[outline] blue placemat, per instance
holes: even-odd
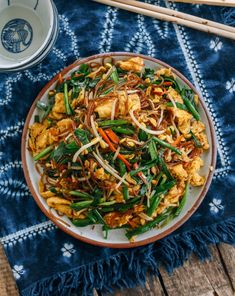
[[[234,189],[235,181],[234,169],[235,151],[234,139],[235,115],[234,101],[235,89],[235,42],[179,26],[104,6],[85,0],[55,0],[60,16],[60,30],[59,37],[52,52],[43,62],[32,69],[17,73],[0,75],[0,163],[0,236],[19,288],[22,295],[70,295],[75,291],[80,295],[90,295],[93,288],[109,290],[114,283],[120,287],[131,286],[144,281],[147,269],[157,272],[158,264],[164,264],[169,271],[183,263],[193,250],[201,259],[209,255],[207,247],[209,243],[226,242],[235,243],[235,208],[234,203],[235,193]],[[152,56],[167,62],[180,71],[194,84],[205,100],[214,121],[218,142],[218,156],[214,179],[209,192],[199,209],[187,223],[172,235],[154,244],[131,250],[118,250],[94,247],[77,241],[56,228],[42,213],[32,198],[24,180],[20,155],[20,145],[21,133],[28,110],[39,91],[55,74],[78,58],[106,51],[133,51]],[[176,5],[158,1],[147,1],[152,3],[170,7],[214,20],[235,24],[235,10],[195,5]]]

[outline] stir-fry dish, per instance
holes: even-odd
[[[98,63],[83,64],[68,77],[59,76],[56,88],[49,91],[47,104],[38,100],[37,107],[40,110],[29,130],[28,147],[32,154],[41,177],[39,185],[39,192],[50,208],[54,209],[58,214],[67,216],[76,227],[98,224],[102,224],[105,237],[110,229],[125,228],[127,238],[132,242],[139,235],[155,227],[163,227],[180,214],[186,202],[190,186],[202,186],[206,178],[198,173],[203,164],[201,156],[209,147],[204,124],[200,121],[198,96],[190,89],[180,86],[171,70],[167,68],[155,69],[145,68],[143,58],[133,57],[127,60],[115,61],[111,58]]]

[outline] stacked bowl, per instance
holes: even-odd
[[[58,13],[55,5],[52,0],[0,0],[0,72],[8,72],[24,70],[35,65],[44,59],[53,47],[54,44],[57,38],[59,28]]]

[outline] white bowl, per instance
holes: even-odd
[[[51,38],[48,41],[48,43],[44,49],[32,60],[28,62],[28,63],[12,69],[1,69],[0,67],[0,72],[12,72],[21,71],[32,67],[36,65],[42,61],[48,55],[52,49],[57,39],[59,30],[59,23],[58,12],[54,3],[52,1],[54,13],[54,24]]]
[[[111,230],[107,239],[103,238],[102,225],[79,227],[74,226],[66,216],[60,216],[54,211],[50,210],[45,200],[39,193],[38,184],[41,177],[35,167],[35,163],[30,153],[27,148],[29,126],[33,124],[35,115],[39,114],[36,105],[39,100],[47,104],[48,92],[56,86],[58,79],[58,74],[43,88],[35,100],[30,110],[26,120],[23,132],[21,149],[23,168],[27,184],[35,200],[44,213],[60,228],[68,234],[82,241],[99,246],[117,248],[129,248],[144,245],[153,242],[170,234],[183,224],[195,211],[199,206],[208,191],[214,171],[209,168],[215,167],[216,157],[216,139],[212,121],[203,99],[199,95],[199,113],[206,127],[206,132],[210,146],[208,152],[203,153],[204,166],[201,169],[200,173],[206,177],[206,183],[201,187],[196,187],[190,188],[190,193],[183,209],[179,216],[174,219],[167,225],[161,228],[154,228],[143,234],[139,235],[134,243],[130,243],[125,236],[125,229]],[[115,60],[123,60],[135,56],[143,57],[146,68],[158,69],[164,67],[171,67],[160,60],[134,53],[104,53],[82,59],[69,66],[61,72],[62,76],[66,77],[70,76],[72,72],[78,69],[81,64],[86,63],[101,63],[104,59],[111,58]],[[193,89],[194,93],[198,93],[192,85],[183,75],[173,68],[171,69],[176,76],[177,81],[181,88],[185,86],[189,88]]]
[[[54,14],[51,0],[8,0],[0,0],[0,69],[12,69],[17,68],[28,63],[38,56],[48,43],[51,38],[53,32]]]

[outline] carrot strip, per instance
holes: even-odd
[[[125,158],[122,154],[118,154],[118,156],[117,156],[126,166],[129,171],[130,171],[131,165]]]
[[[116,152],[116,150],[112,143],[109,139],[105,132],[102,128],[98,128],[98,131],[102,137],[106,142],[109,146],[112,151],[115,152]]]
[[[103,129],[102,128],[98,128],[98,131],[102,137],[109,146],[112,151],[115,152],[116,152],[116,149],[112,143],[109,139],[107,135]],[[130,171],[131,165],[124,157],[122,154],[118,154],[117,156],[126,166],[129,171]]]
[[[113,143],[118,144],[119,144],[120,139],[119,138],[111,129],[106,129],[105,131],[108,136]]]
[[[162,84],[165,86],[171,86],[173,84],[171,83],[173,82],[167,81]]]

